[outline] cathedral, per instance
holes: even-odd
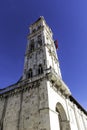
[[[27,37],[28,42],[25,54],[24,67],[22,76],[19,81],[14,84],[3,89],[0,89],[0,130],[87,130],[87,112],[76,100],[72,95],[68,87],[65,83],[62,78],[59,62],[56,50],[57,46],[57,42],[54,41],[53,36],[52,30],[50,29],[45,20],[42,16],[35,21],[35,22],[30,25],[30,32]]]

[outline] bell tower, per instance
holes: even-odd
[[[25,56],[24,70],[23,79],[27,79],[32,78],[41,74],[45,73],[46,70],[50,68],[51,68],[55,71],[58,76],[58,77],[62,78],[61,75],[59,64],[58,58],[57,56],[56,49],[54,44],[53,35],[51,30],[46,23],[45,19],[41,16],[39,19],[30,26],[30,33],[27,38],[28,38],[28,42],[26,51]]]
[[[28,36],[27,35],[28,42],[25,55],[24,69],[22,77],[18,82],[6,88],[0,90],[0,130],[87,130],[87,111],[84,110],[81,106],[73,97],[68,87],[64,82],[62,78],[60,69],[59,65],[59,61],[57,55],[56,48],[54,43],[52,31],[46,23],[45,19],[41,16],[39,19],[30,26],[30,32]]]
[[[60,130],[60,128],[58,128],[63,126],[62,130],[70,130],[70,126],[69,123],[68,118],[62,105],[63,104],[66,106],[65,104],[66,102],[65,98],[69,96],[71,94],[70,91],[66,85],[63,81],[61,75],[60,66],[59,68],[59,63],[57,55],[56,48],[54,43],[52,31],[46,23],[45,19],[42,17],[39,18],[39,19],[30,26],[30,33],[27,38],[28,38],[28,42],[26,51],[25,56],[24,70],[23,77],[22,81],[23,80],[25,84],[25,87],[29,85],[30,85],[29,88],[30,90],[26,97],[28,99],[29,96],[29,105],[26,105],[25,109],[29,111],[29,116],[31,112],[31,116],[29,118],[29,130],[52,130],[56,129]],[[59,120],[59,117],[61,117],[61,120]],[[59,116],[58,118],[58,114],[59,112]],[[64,115],[62,114],[63,112],[64,114]],[[56,128],[53,127],[55,126]],[[30,108],[30,112],[29,110]]]

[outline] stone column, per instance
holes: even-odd
[[[74,108],[74,110],[76,121],[78,129],[78,130],[82,130],[80,128],[79,120],[76,109],[77,109],[75,105],[76,104],[73,104]]]
[[[83,123],[84,127],[84,130],[87,130],[86,127],[83,115],[83,112],[82,115],[81,114]]]
[[[70,130],[71,128],[71,127],[70,124],[71,126],[70,122],[70,118],[68,106],[69,106],[68,103],[68,99],[69,101],[68,97],[66,97],[66,101],[67,113],[68,116],[67,125],[68,126],[66,130]]]
[[[66,101],[67,113],[69,122],[70,120],[70,118],[68,106],[68,100],[70,99],[66,98],[65,102]]]

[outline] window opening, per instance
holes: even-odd
[[[40,24],[38,27],[38,31],[41,27],[41,26]]]
[[[33,29],[32,32],[35,33],[36,31],[36,29]]]
[[[42,38],[40,34],[38,37],[38,42],[41,47],[42,44]]]
[[[43,72],[43,68],[41,64],[40,64],[38,68],[38,74],[42,74]]]
[[[32,78],[33,74],[32,69],[29,69],[29,71],[27,77],[28,78]]]
[[[31,40],[30,45],[30,51],[31,53],[34,49],[34,40],[35,39]]]
[[[45,58],[44,60],[44,66],[45,64]]]

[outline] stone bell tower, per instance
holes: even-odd
[[[25,57],[24,72],[23,79],[30,78],[35,77],[33,76],[38,76],[38,74],[45,73],[46,70],[50,68],[53,68],[51,69],[55,70],[56,74],[61,78],[61,74],[59,66],[59,63],[57,55],[56,50],[54,43],[53,37],[52,37],[53,35],[51,30],[46,23],[46,22],[43,17],[40,17],[37,21],[30,26],[30,34],[28,36],[28,43],[26,51]]]
[[[62,105],[60,105],[66,101],[63,99],[71,94],[68,88],[62,80],[61,72],[60,70],[59,63],[57,55],[56,48],[54,43],[52,31],[46,23],[45,19],[42,17],[39,18],[39,19],[30,26],[30,33],[28,36],[28,43],[25,55],[24,71],[23,76],[23,80],[25,80],[29,82],[30,83],[39,82],[38,91],[39,93],[37,94],[39,98],[38,99],[38,106],[39,116],[38,120],[39,120],[38,130],[54,130],[54,123],[56,127],[62,127],[68,130],[70,130],[68,118],[65,113],[63,109]],[[61,123],[58,119],[58,113],[60,113],[61,121]],[[62,103],[60,104],[57,103],[61,101],[61,102]],[[33,104],[32,107],[34,107]],[[37,122],[36,119],[35,122]],[[53,121],[55,120],[56,122]],[[63,115],[62,113],[63,111]],[[33,128],[31,129],[33,130]],[[57,130],[57,128],[55,129]],[[66,117],[63,117],[64,116]]]
[[[28,38],[28,42],[25,55],[24,69],[22,77],[18,82],[6,88],[0,90],[0,130],[87,130],[87,113],[76,100],[73,98],[69,89],[62,79],[61,73],[59,65],[59,61],[57,55],[56,49],[54,43],[51,30],[46,23],[46,22],[43,17],[40,17],[39,19],[30,26],[30,33],[27,38]]]

